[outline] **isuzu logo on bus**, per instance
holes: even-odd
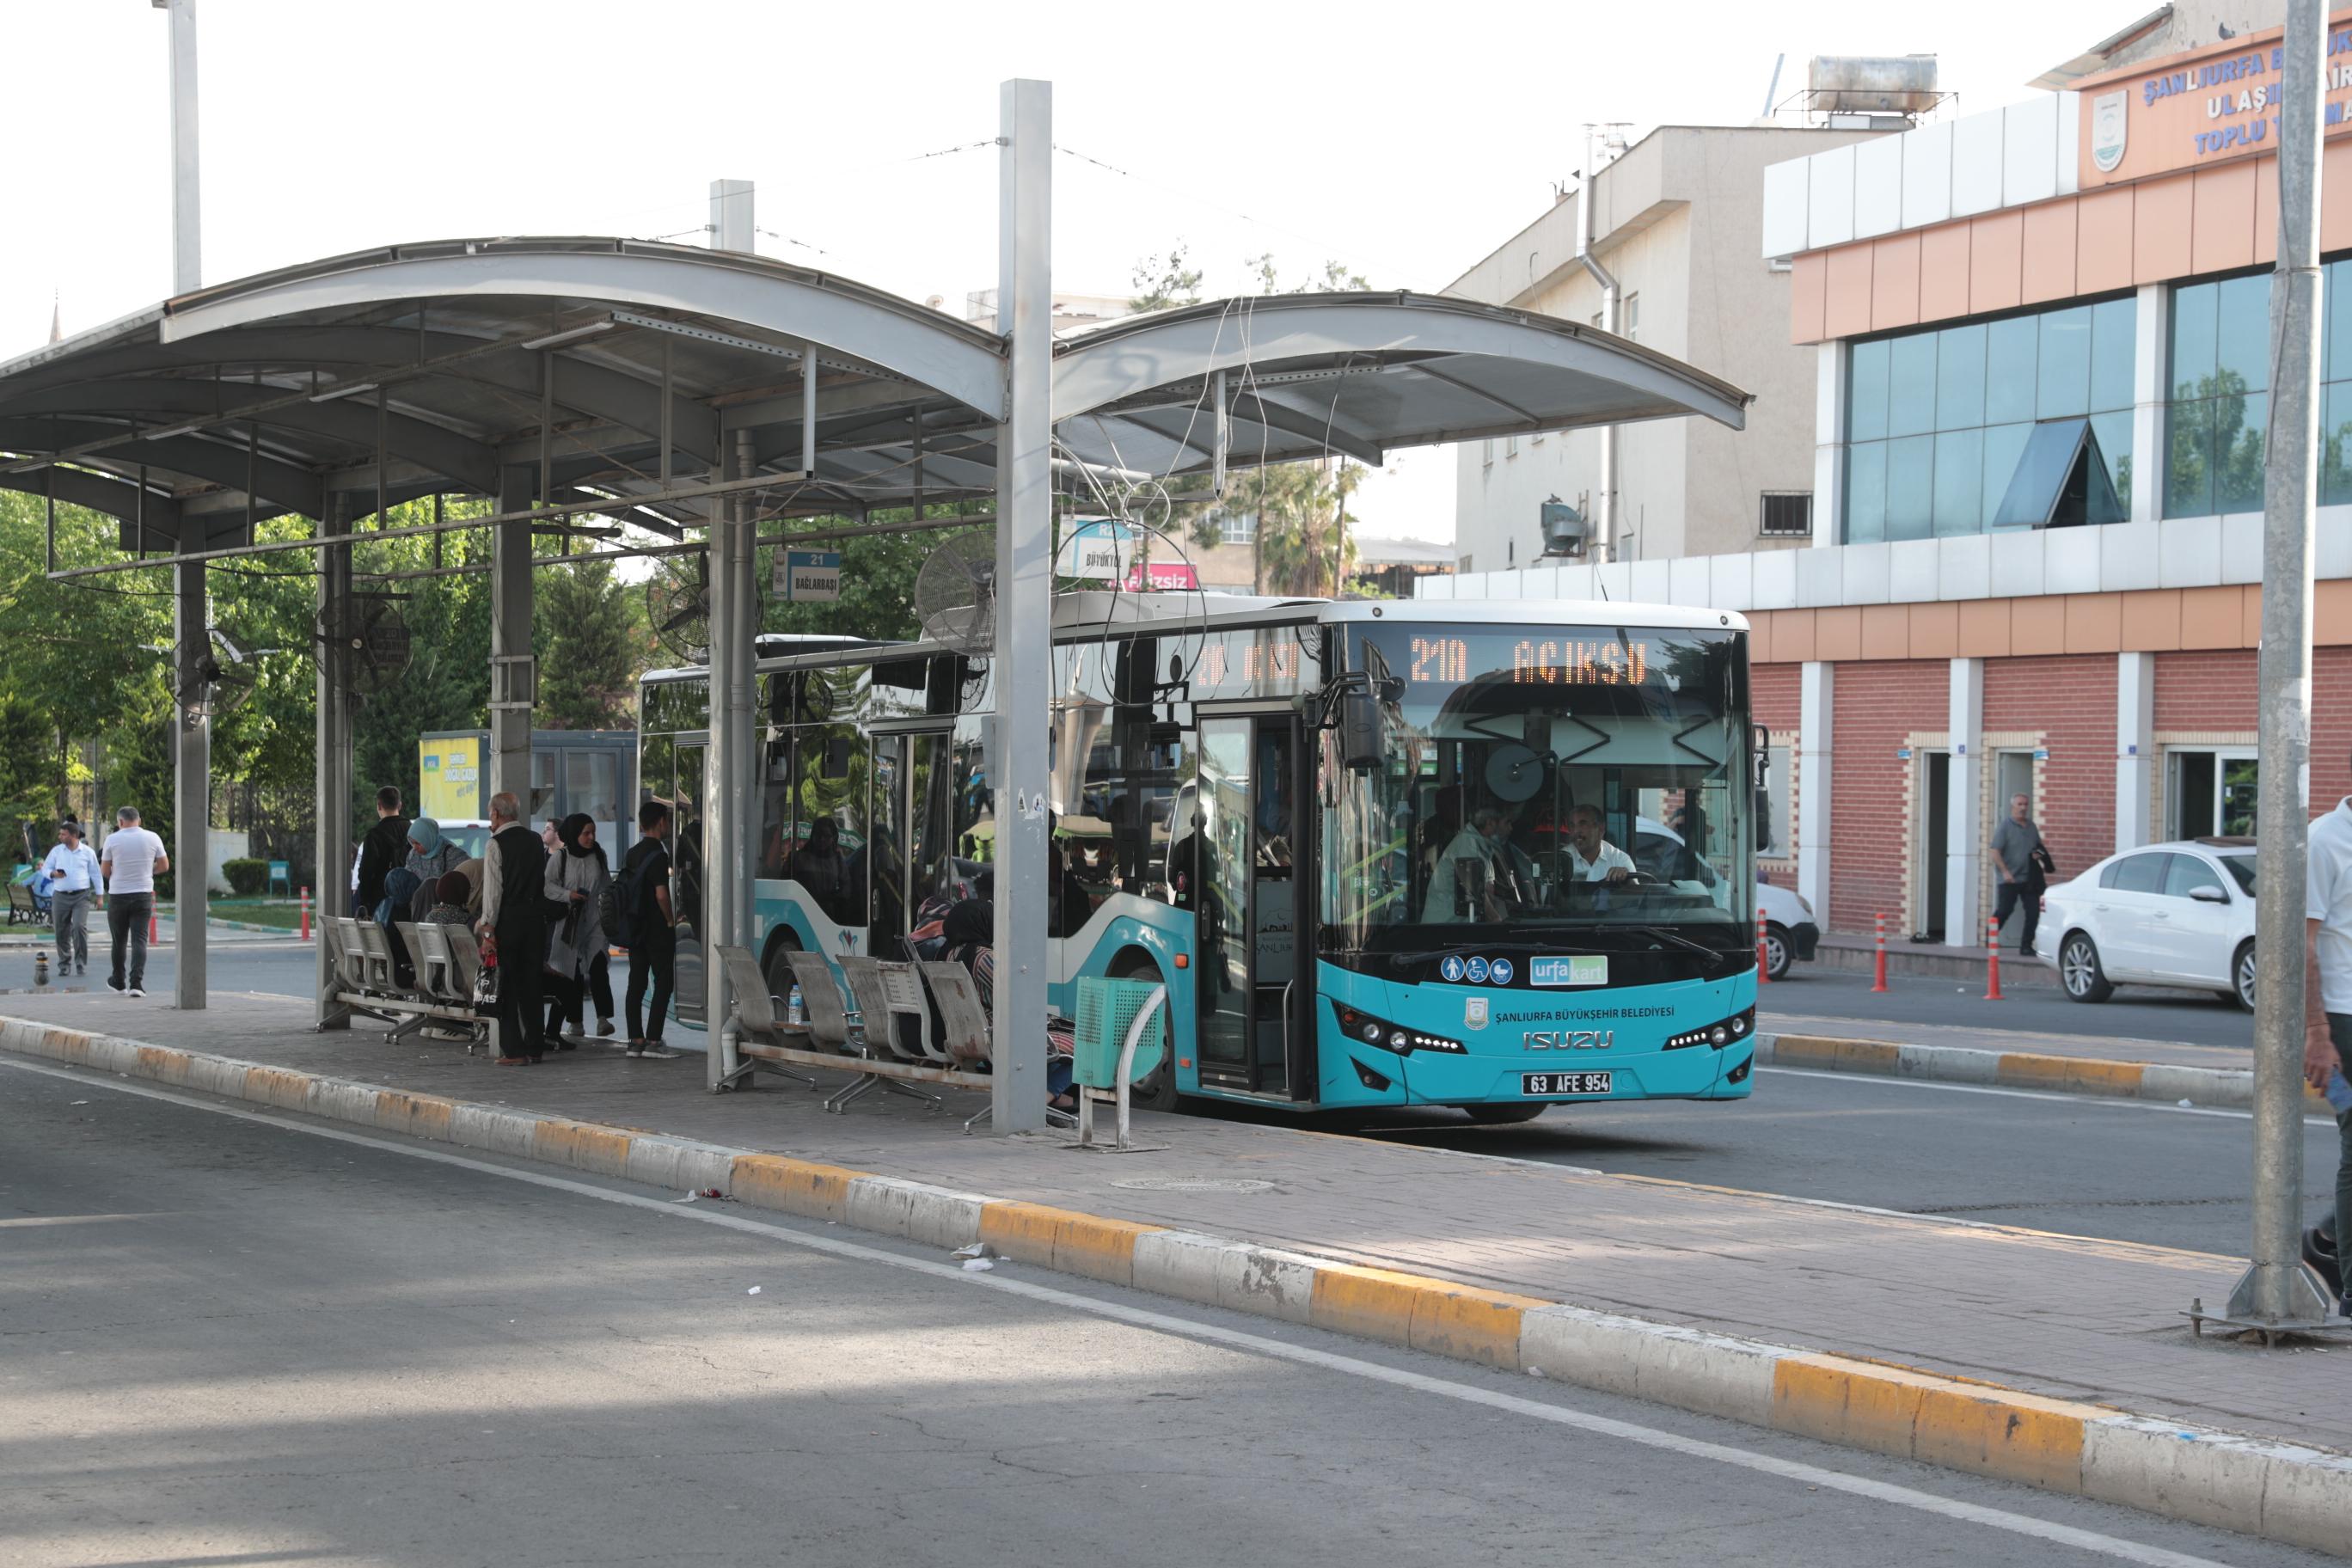
[[[1523,1034],[1523,1048],[1532,1050],[1596,1050],[1612,1048],[1614,1031],[1565,1030],[1528,1031]]]

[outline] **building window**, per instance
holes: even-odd
[[[1640,296],[1638,292],[1623,296],[1621,300],[1619,313],[1621,336],[1630,341],[1638,341],[1640,318]]]
[[[2171,385],[2166,421],[2167,459],[2164,515],[2183,517],[2259,510],[2262,506],[2267,419],[2269,315],[2272,273],[2264,272],[2179,287],[2173,290],[2169,328]],[[2352,502],[2352,311],[2340,317],[2333,306],[2339,290],[2352,289],[2352,258],[2326,264],[2323,287],[2321,502],[2327,505]]]
[[[1976,533],[2060,521],[2112,521],[2129,515],[2136,300],[2126,298],[1858,342],[1851,348],[1844,538],[1854,542]]]
[[[1495,460],[1495,444],[1493,438],[1486,438],[1482,441],[1482,461],[1485,466],[1491,467]]]
[[[1221,545],[1247,546],[1255,542],[1256,518],[1255,513],[1224,512],[1219,518],[1219,542]]]
[[[2249,836],[2254,834],[2259,762],[2252,747],[2172,750],[2168,751],[2166,816],[2172,838],[2191,838],[2215,835]]]
[[[1809,536],[1811,531],[1811,492],[1764,492],[1761,497],[1760,533],[1766,536],[1794,537]]]
[[[1456,570],[1457,574],[1470,574],[1474,569],[1474,555],[1469,552],[1464,552],[1457,555]]]

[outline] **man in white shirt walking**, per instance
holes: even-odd
[[[102,862],[107,886],[106,906],[111,940],[111,972],[108,984],[110,990],[142,997],[148,927],[153,913],[154,877],[172,868],[161,838],[140,826],[140,811],[126,805],[117,810],[117,830],[105,841]],[[126,985],[125,964],[126,938],[129,943],[130,962]]]
[[[100,871],[98,857],[83,840],[80,823],[68,816],[58,827],[58,841],[42,864],[39,879],[49,894],[58,953],[60,978],[87,972],[86,911],[97,894]]]
[[[2332,1072],[2340,1067],[2352,1076],[2352,796],[2310,826],[2307,843],[2306,942],[2306,1046],[2304,1074],[2312,1088],[2326,1091]],[[2352,1110],[2338,1114],[2340,1142],[2334,1227],[2339,1260],[2347,1215],[2352,1217]],[[2346,1289],[2337,1310],[2352,1318],[2352,1289]],[[2351,1279],[2339,1283],[2352,1288]]]

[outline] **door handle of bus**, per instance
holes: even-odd
[[[1286,1058],[1292,1037],[1294,1020],[1292,1003],[1296,982],[1295,978],[1286,984],[1283,990],[1282,1016],[1284,1026],[1283,1041]]]

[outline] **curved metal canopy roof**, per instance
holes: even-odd
[[[745,442],[757,471],[795,475],[802,467],[803,354],[817,359],[817,450],[813,479],[764,497],[768,510],[821,513],[991,493],[1006,384],[1003,339],[930,309],[832,275],[751,256],[618,238],[500,238],[405,246],[322,259],[177,298],[0,366],[0,485],[90,507],[142,524],[150,547],[203,548],[276,512],[324,518],[339,494],[352,513],[434,493],[499,493],[502,470],[548,476],[546,504],[670,495],[632,515],[667,532],[702,521],[707,500],[675,492],[715,480]],[[1527,312],[1413,294],[1346,294],[1225,300],[1113,321],[1055,345],[1056,435],[1066,456],[1109,468],[1169,475],[1213,467],[1222,373],[1232,466],[1339,453],[1374,463],[1391,447],[1693,414],[1739,426],[1747,394],[1637,343]]]

